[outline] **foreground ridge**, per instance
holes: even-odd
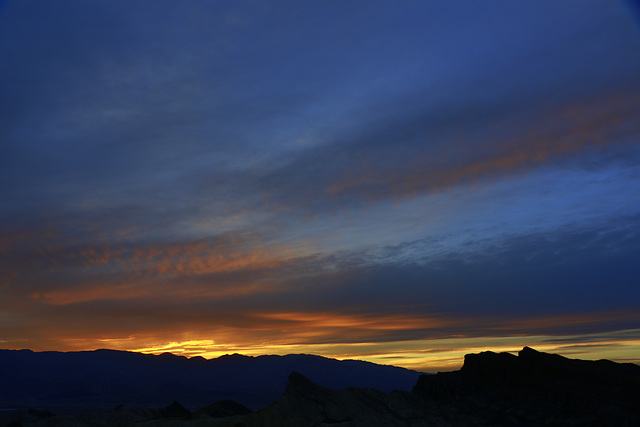
[[[484,425],[584,425],[631,426],[640,423],[640,366],[632,364],[621,364],[606,360],[590,361],[566,358],[559,355],[540,352],[525,346],[518,354],[486,352],[466,355],[463,367],[458,371],[427,376],[421,375],[412,391],[430,401],[434,401],[456,413],[463,413],[472,416]]]
[[[236,427],[283,426],[458,426],[462,425],[485,426],[545,425],[552,426],[640,426],[640,366],[612,362],[607,360],[591,361],[565,358],[559,355],[543,353],[525,346],[518,354],[486,352],[465,355],[464,366],[458,371],[420,376],[412,390],[383,392],[373,388],[349,387],[338,390],[318,385],[296,370],[290,373],[283,393],[271,404],[254,412],[236,402],[227,400],[213,404],[192,413],[177,402],[158,410],[140,410],[121,406],[106,413],[72,417],[57,417],[49,413],[31,412],[21,420],[23,425],[109,425],[116,420],[119,425],[135,425],[162,426],[168,425]]]
[[[421,375],[411,392],[395,391],[384,393],[374,389],[350,388],[335,390],[319,387],[297,372],[291,374],[284,394],[275,402],[262,410],[247,416],[215,425],[274,426],[456,426],[464,425],[495,426],[543,425],[560,426],[572,425],[627,426],[640,425],[640,366],[632,364],[620,364],[605,360],[597,361],[572,360],[558,355],[543,353],[525,346],[517,356],[507,353],[486,352],[466,355],[462,370],[434,375]]]

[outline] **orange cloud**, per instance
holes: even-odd
[[[0,287],[10,288],[14,284],[24,275],[30,272],[48,268],[51,262],[47,261],[48,256],[55,244],[58,235],[53,225],[50,223],[39,227],[19,229],[13,230],[0,234]]]
[[[6,268],[1,268],[0,283],[14,293],[25,295],[32,299],[59,305],[101,299],[120,299],[165,296],[190,296],[229,297],[259,292],[269,292],[275,288],[273,284],[259,283],[242,283],[241,279],[233,281],[233,286],[222,286],[214,280],[208,280],[206,284],[199,277],[212,274],[273,268],[292,262],[295,258],[294,251],[281,247],[262,248],[256,239],[236,236],[188,242],[148,245],[127,246],[123,244],[97,243],[93,245],[81,245],[67,244],[63,239],[31,233],[0,236],[1,249],[6,252]],[[15,248],[24,243],[25,237],[33,247],[23,252]],[[181,280],[180,286],[176,286],[175,280]],[[74,274],[69,280],[69,272]]]
[[[336,313],[315,313],[293,312],[280,312],[278,313],[267,313],[257,316],[260,318],[279,321],[283,323],[287,328],[292,329],[329,328],[347,328],[378,331],[388,331],[414,329],[430,329],[444,326],[450,322],[434,317],[425,316],[383,315],[379,316],[363,315],[352,315]]]
[[[222,271],[218,269],[182,269],[178,268],[170,273],[154,268],[154,277],[134,276],[127,274],[116,273],[107,276],[98,282],[89,280],[82,282],[80,286],[74,286],[70,287],[63,285],[54,289],[44,289],[32,291],[29,295],[30,299],[38,300],[47,304],[62,305],[98,300],[123,300],[143,298],[161,299],[172,298],[184,298],[188,300],[193,300],[199,298],[213,298],[220,299],[237,297],[245,295],[276,292],[282,289],[282,285],[270,282],[240,282],[234,281],[232,285],[228,285],[212,280],[187,280],[193,276],[208,273]],[[244,265],[248,268],[255,268],[285,263],[285,260],[275,260],[270,263],[252,264],[244,264],[239,262],[233,265],[237,268]],[[170,276],[176,275],[173,281],[168,277],[161,277],[166,273]],[[175,280],[183,281],[177,285]]]
[[[362,159],[359,164],[326,187],[326,193],[332,197],[357,194],[366,199],[374,200],[386,197],[408,197],[424,192],[436,192],[460,184],[494,176],[516,173],[553,160],[597,147],[635,143],[640,135],[640,93],[615,93],[568,104],[547,113],[535,117],[515,130],[510,137],[497,137],[471,145],[452,144],[440,153],[426,152],[403,165],[401,169],[385,169],[369,159]]]
[[[500,319],[493,320],[489,319],[485,320],[489,325],[489,329],[499,334],[504,333],[504,331],[520,331],[521,334],[528,334],[537,333],[544,331],[578,330],[582,328],[587,329],[596,324],[602,327],[609,324],[614,325],[618,322],[635,320],[640,322],[640,313],[634,311],[618,310],[613,310],[609,311],[602,311],[595,313],[586,313],[563,315],[550,316],[527,318],[515,318],[507,323]]]
[[[159,324],[156,318],[141,326],[137,317],[134,329],[126,320],[120,325],[114,324],[114,319],[100,319],[104,314],[96,314],[89,325],[78,324],[77,318],[64,316],[53,322],[43,322],[48,310],[38,310],[37,323],[40,329],[25,339],[21,328],[3,335],[3,348],[31,348],[35,350],[88,350],[98,348],[109,348],[154,353],[170,352],[187,356],[215,357],[235,352],[249,355],[309,353],[342,359],[355,358],[380,363],[393,364],[431,372],[459,368],[465,353],[488,350],[499,351],[516,351],[527,345],[546,351],[554,351],[586,358],[604,357],[628,361],[637,360],[637,351],[640,347],[640,331],[622,331],[615,323],[620,320],[640,320],[640,314],[627,312],[596,312],[577,315],[512,318],[462,317],[453,314],[427,315],[389,314],[383,315],[336,312],[238,312],[202,319],[195,316],[175,324],[171,321]],[[56,313],[69,313],[66,307],[54,307]],[[590,333],[594,328],[614,332]],[[25,328],[20,322],[15,327]]]

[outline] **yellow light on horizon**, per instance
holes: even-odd
[[[170,353],[187,357],[200,356],[210,360],[224,355],[237,353],[249,356],[298,354],[312,354],[341,360],[350,359],[362,360],[374,363],[398,366],[423,372],[449,371],[459,369],[462,365],[466,354],[486,351],[515,353],[527,345],[539,351],[557,353],[567,357],[595,360],[604,358],[621,362],[640,363],[640,339],[616,339],[594,341],[585,336],[585,342],[568,345],[557,344],[577,337],[517,336],[515,337],[481,337],[473,338],[463,337],[381,343],[278,344],[221,344],[209,339],[193,339],[146,346],[128,350],[138,352],[152,354]]]

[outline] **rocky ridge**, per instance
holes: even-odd
[[[465,356],[464,366],[458,371],[420,376],[412,391],[396,391],[384,392],[371,388],[348,387],[338,390],[319,386],[297,371],[291,372],[284,393],[270,405],[254,412],[235,402],[219,402],[192,413],[176,402],[164,409],[143,411],[125,407],[119,407],[105,414],[80,417],[57,417],[47,413],[32,413],[18,425],[60,426],[64,425],[93,426],[123,425],[166,426],[213,426],[224,427],[305,426],[348,427],[371,426],[573,426],[640,426],[640,365],[615,363],[607,360],[589,361],[570,359],[558,355],[544,353],[525,347],[519,354],[484,352]]]

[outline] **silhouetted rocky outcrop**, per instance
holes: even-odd
[[[177,401],[172,401],[174,402],[170,405],[160,409],[159,410],[160,415],[164,418],[190,419],[191,415],[191,412],[185,408]]]
[[[341,426],[346,427],[381,426],[640,426],[640,367],[633,364],[620,364],[608,361],[588,361],[568,359],[558,355],[542,353],[526,347],[517,356],[507,353],[486,352],[467,355],[462,369],[458,371],[421,376],[412,392],[396,391],[384,393],[374,389],[350,388],[334,390],[318,386],[297,372],[291,374],[284,394],[270,406],[247,416],[221,421],[217,426]]]
[[[245,426],[321,426],[328,425],[335,426],[418,425],[427,420],[428,414],[423,410],[423,406],[415,394],[410,392],[393,391],[386,393],[374,389],[350,388],[335,390],[318,386],[302,375],[293,371],[289,378],[285,393],[273,404],[245,418],[242,422]]]
[[[486,352],[466,355],[464,365],[460,371],[420,377],[413,391],[427,400],[436,401],[442,406],[467,414],[488,425],[608,425],[613,426],[640,425],[640,366],[632,364],[620,364],[605,360],[591,361],[569,359],[559,355],[543,353],[526,347],[517,356],[507,353]]]

